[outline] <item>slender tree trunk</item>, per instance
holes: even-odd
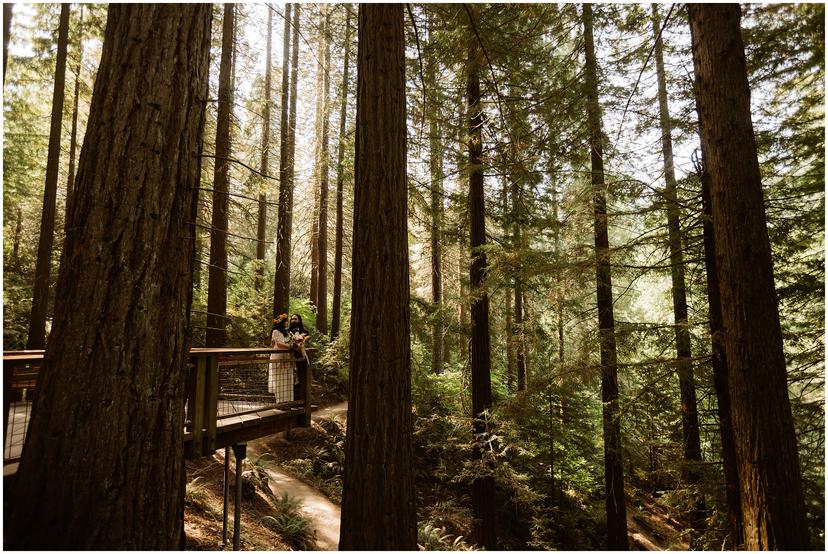
[[[702,460],[695,384],[692,363],[692,356],[685,282],[685,274],[680,223],[680,210],[677,198],[677,186],[675,176],[671,135],[672,127],[670,120],[663,56],[663,45],[660,32],[661,24],[657,4],[651,4],[658,86],[659,117],[662,136],[662,149],[665,178],[664,198],[666,205],[668,228],[676,345],[676,363],[680,392],[685,467],[682,472],[685,481],[692,484],[699,482],[700,477],[695,465]],[[692,523],[693,529],[700,530],[704,525],[703,501],[697,503],[693,512]]]
[[[506,303],[505,310],[506,338],[507,383],[507,389],[510,393],[515,390],[516,370],[514,333],[512,315],[512,290],[507,290],[505,294],[505,299]],[[503,227],[504,241],[508,241],[509,231],[508,219],[509,209],[508,194],[509,188],[504,180],[501,192],[501,198],[504,222]]]
[[[559,220],[559,203],[557,185],[555,178],[555,169],[554,162],[550,161],[550,177],[552,181],[553,236],[553,245],[555,258],[560,261],[561,251],[561,241],[560,232],[561,223]],[[556,314],[557,342],[557,349],[558,361],[562,364],[564,361],[564,330],[563,307],[564,300],[562,288],[562,280],[559,276],[559,281],[555,293]],[[550,159],[552,155],[550,151]]]
[[[170,550],[183,548],[183,381],[188,359],[194,220],[199,179],[204,113],[208,92],[211,5],[207,4],[112,4],[109,11],[99,70],[79,162],[74,200],[57,286],[54,326],[40,374],[40,387],[14,488],[14,501],[4,547],[16,550]]]
[[[527,387],[523,325],[523,295],[520,274],[514,278],[514,327],[514,348],[516,357],[517,391],[525,391]],[[522,197],[520,184],[513,178],[512,183],[512,209],[514,221],[514,232],[513,241],[516,248],[520,248],[522,242],[521,235],[520,216],[518,212]]]
[[[317,282],[317,306],[316,329],[323,334],[327,334],[328,330],[327,315],[327,260],[328,210],[329,168],[329,114],[330,80],[330,47],[327,34],[330,28],[330,9],[328,4],[323,4],[324,22],[324,66],[323,83],[322,124],[320,154],[320,179],[319,198]]]
[[[431,287],[433,307],[436,313],[432,330],[432,372],[439,375],[442,371],[443,351],[442,276],[442,254],[441,250],[443,203],[443,159],[438,98],[434,98],[422,108],[428,113],[429,124],[429,161],[431,188],[430,206],[431,210],[430,244],[431,248]],[[430,56],[426,63],[427,78],[430,83],[436,83],[436,61]],[[429,40],[431,40],[431,30],[429,26]]]
[[[325,13],[326,9],[323,5],[320,9],[319,29],[317,50],[318,54],[316,85],[317,96],[316,103],[315,140],[316,145],[315,152],[315,177],[322,181],[322,137],[323,121],[327,120],[325,101],[326,97],[323,93],[326,70],[324,55],[320,54],[325,51],[327,42],[326,37],[326,17]],[[314,203],[312,219],[311,246],[311,272],[309,296],[310,301],[317,307],[318,301],[319,263],[319,255],[320,187],[314,187]]]
[[[592,6],[584,3],[583,9],[586,64],[585,70],[587,110],[589,119],[596,259],[597,301],[599,322],[602,383],[603,420],[608,548],[614,550],[626,550],[628,546],[625,497],[621,445],[620,411],[617,372],[617,359],[611,273],[603,160],[603,135],[597,81],[597,64],[594,51]]]
[[[218,106],[215,147],[216,151],[212,204],[212,216],[210,250],[210,262],[208,278],[208,297],[206,341],[206,347],[226,346],[227,280],[227,266],[228,262],[227,247],[228,219],[228,170],[231,146],[229,133],[232,108],[231,101],[231,68],[232,62],[234,18],[234,4],[225,3],[222,30],[222,46],[219,75]]]
[[[65,210],[67,215],[66,218],[68,222],[68,216],[74,184],[76,151],[77,147],[77,126],[79,99],[79,86],[81,77],[83,50],[83,36],[81,32],[78,42],[78,59],[75,74],[73,101],[72,109],[70,139],[69,160],[69,168],[68,172]],[[81,4],[79,10],[79,27],[81,27],[83,22],[83,4]]]
[[[750,111],[750,98],[744,49],[740,32],[741,8],[737,5],[692,5],[688,6],[691,29],[701,141],[710,179],[710,193],[722,315],[723,338],[728,366],[728,383],[744,525],[745,547],[752,550],[767,549],[793,550],[810,548],[795,431],[787,389],[786,371],[759,167]]]
[[[357,73],[358,77],[355,161],[355,188],[353,262],[353,301],[351,315],[351,329],[373,331],[350,333],[350,392],[346,438],[340,550],[417,550],[417,534],[413,465],[411,398],[411,387],[406,161],[405,49],[403,9],[402,4],[362,4],[359,9]]]
[[[468,362],[469,350],[469,345],[466,333],[466,324],[468,320],[465,297],[467,289],[464,277],[468,270],[465,264],[467,247],[466,242],[466,237],[461,235],[458,240],[457,274],[458,284],[458,293],[460,300],[458,304],[458,330],[457,337],[458,359],[464,362]],[[462,168],[466,168],[467,161],[463,153],[465,147],[468,143],[466,134],[468,126],[466,115],[466,104],[467,98],[461,93],[457,99],[457,111],[459,115],[457,127],[457,139],[458,143],[456,164],[458,169],[458,176],[463,174]],[[457,225],[461,230],[467,225],[465,220]],[[458,206],[462,218],[465,211],[464,206]],[[458,187],[462,186],[461,178],[458,177]],[[462,85],[463,80],[462,76],[457,76]],[[464,90],[461,85],[460,90]]]
[[[272,10],[268,7],[266,50],[264,84],[263,130],[262,138],[260,172],[265,175],[269,175],[270,134],[271,112],[271,91],[272,37]],[[257,265],[254,285],[256,291],[261,291],[263,284],[264,264],[266,240],[267,206],[266,183],[263,177],[259,177],[259,186],[257,228],[256,258],[260,265]],[[286,7],[285,18],[286,23],[290,18],[290,7],[289,3]],[[284,91],[285,78],[283,74],[283,93]],[[235,72],[235,63],[233,63],[233,71]],[[233,50],[235,56],[235,44]],[[284,105],[282,110],[284,114]]]
[[[286,65],[283,65],[282,114],[281,113],[282,142],[280,150],[280,182],[277,230],[277,248],[274,290],[274,314],[288,313],[289,308],[293,195],[295,155],[297,89],[298,77],[299,28],[300,4],[293,4],[292,39],[290,58],[290,91],[286,92],[284,77],[288,72]],[[285,20],[285,36],[289,36],[288,18]],[[288,60],[288,53],[285,48],[283,59]],[[289,102],[289,110],[285,113],[285,107]]]
[[[26,349],[44,349],[46,340],[46,324],[49,296],[49,281],[50,281],[56,210],[57,183],[59,168],[66,65],[70,4],[62,4],[58,32],[57,51],[48,153],[44,194],[33,295],[33,300]]]
[[[5,77],[8,54],[8,46],[10,38],[10,30],[14,3],[3,3],[3,80],[5,83]]]
[[[280,128],[279,191],[277,227],[277,259],[280,246],[283,242],[283,238],[287,221],[287,196],[290,189],[290,177],[288,173],[289,130],[290,74],[292,70],[290,62],[290,29],[292,9],[292,4],[286,4],[284,21],[283,40],[283,57],[280,108]],[[275,317],[282,313],[288,313],[287,301],[281,306],[277,306],[276,300],[279,295],[279,264],[277,260],[276,278],[274,285],[274,301],[273,316]]]
[[[734,550],[744,545],[740,487],[736,458],[731,411],[730,393],[728,387],[728,366],[723,341],[722,316],[718,277],[716,267],[715,241],[712,222],[712,210],[710,204],[710,183],[709,174],[702,168],[701,174],[702,194],[704,213],[703,237],[709,308],[709,322],[712,351],[712,364],[717,403],[717,409],[722,449],[722,460],[725,478],[728,517],[733,535],[729,547]]]
[[[343,208],[344,192],[344,158],[346,139],[347,105],[349,78],[349,59],[352,34],[351,20],[352,12],[350,4],[345,4],[346,15],[345,46],[342,84],[341,89],[341,103],[336,185],[336,221],[334,274],[331,336],[334,340],[340,332],[341,303],[342,289],[342,269],[344,228],[344,212]]]
[[[19,256],[19,250],[22,231],[22,209],[19,204],[16,208],[16,219],[15,230],[13,240],[12,265],[19,270],[21,267]]]
[[[473,462],[484,474],[475,478],[472,484],[472,499],[473,515],[472,542],[489,550],[496,549],[496,523],[494,497],[494,479],[490,460],[483,454],[490,435],[489,411],[492,405],[490,367],[489,305],[484,285],[487,262],[484,247],[486,243],[485,226],[484,184],[482,150],[482,128],[483,124],[479,72],[481,54],[476,37],[470,29],[467,74],[467,104],[468,122],[470,241],[472,256],[470,271],[470,281],[473,291],[471,308],[472,322],[471,357],[473,434]],[[470,18],[474,15],[474,8],[470,8]]]

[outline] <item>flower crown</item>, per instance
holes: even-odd
[[[288,317],[286,313],[283,313],[278,316],[272,319],[272,323],[276,324],[281,322],[282,321],[287,320]]]

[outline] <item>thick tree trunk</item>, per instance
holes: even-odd
[[[593,16],[591,4],[583,4],[586,67],[585,68],[587,109],[589,118],[596,259],[597,301],[600,338],[600,352],[602,372],[602,387],[606,509],[608,538],[608,548],[614,550],[626,550],[628,546],[624,482],[622,461],[620,413],[617,371],[617,359],[611,273],[603,160],[603,135],[597,81],[597,63],[595,57],[593,35]]]
[[[344,225],[344,212],[343,208],[344,192],[344,158],[346,138],[347,106],[349,79],[349,59],[352,34],[351,20],[352,12],[350,4],[345,4],[346,15],[345,44],[343,75],[340,101],[341,103],[336,185],[336,220],[334,273],[331,338],[335,339],[340,331],[342,284],[342,272]]]
[[[81,34],[78,43],[78,57],[75,74],[74,89],[72,109],[70,138],[69,161],[69,167],[68,171],[65,209],[68,221],[68,216],[74,184],[77,143],[77,126],[79,99],[79,86],[81,77],[83,50],[83,35]],[[81,4],[79,10],[80,15],[79,20],[79,25],[82,25],[83,19],[83,4]]]
[[[402,4],[362,4],[359,9],[357,74],[358,80],[355,159],[355,188],[353,262],[353,301],[351,314],[349,398],[343,488],[340,550],[417,550],[417,530],[413,473],[409,297],[406,160],[405,51],[403,8]]]
[[[76,179],[76,192],[57,287],[54,326],[41,371],[39,394],[15,484],[14,501],[5,547],[17,550],[171,550],[183,547],[183,380],[187,366],[195,213],[208,82],[211,6],[207,4],[111,4],[102,53]]]
[[[282,144],[280,150],[280,184],[278,208],[276,265],[274,283],[274,314],[288,313],[289,308],[293,195],[295,155],[297,90],[298,78],[299,28],[300,4],[293,4],[292,41],[290,59],[290,91],[286,93],[284,76],[288,70],[283,64],[282,116],[280,124],[282,128]],[[286,118],[284,108],[288,103],[286,94],[289,98],[289,110]],[[288,21],[286,17],[285,26],[285,35],[288,36]],[[287,60],[288,56],[286,51],[283,59]]]
[[[422,107],[428,115],[429,123],[429,163],[431,187],[430,204],[431,217],[430,236],[431,258],[431,285],[432,301],[436,314],[432,330],[432,372],[439,375],[442,371],[443,354],[442,289],[442,253],[441,249],[443,209],[443,157],[441,135],[441,129],[438,110],[438,98],[433,98],[430,103]],[[436,83],[436,62],[432,57],[428,57],[426,65],[427,78],[430,83]],[[429,27],[429,33],[430,41],[432,36]]]
[[[710,180],[710,192],[722,313],[723,338],[728,366],[728,383],[744,525],[745,547],[749,549],[808,549],[809,541],[794,425],[787,390],[786,371],[759,167],[750,111],[750,93],[740,26],[741,8],[737,5],[692,5],[688,6],[691,27],[701,141]]]
[[[3,80],[5,83],[5,77],[8,54],[8,48],[10,37],[10,31],[14,3],[3,3]]]
[[[320,171],[319,206],[317,260],[317,293],[316,302],[317,306],[316,329],[323,334],[327,334],[328,330],[327,315],[327,260],[328,210],[329,168],[329,132],[330,50],[329,40],[327,35],[330,27],[330,8],[329,4],[323,4],[324,22],[324,67],[323,82],[322,123],[319,167]]]
[[[473,437],[473,461],[483,474],[475,478],[472,485],[472,501],[473,513],[472,542],[491,551],[496,549],[496,523],[494,497],[494,479],[490,459],[483,453],[490,434],[489,412],[492,405],[490,367],[489,302],[484,287],[487,260],[483,248],[486,243],[485,226],[484,183],[482,153],[482,130],[483,122],[479,72],[481,53],[475,35],[469,30],[469,47],[467,73],[467,99],[468,127],[470,239],[472,257],[470,269],[470,280],[473,300],[471,306],[472,325],[471,352]],[[471,18],[475,11],[470,11]]]
[[[695,383],[692,364],[691,339],[689,327],[680,221],[680,210],[677,197],[677,185],[675,175],[671,134],[672,126],[670,121],[663,55],[663,44],[660,31],[661,25],[657,4],[652,4],[652,20],[655,45],[654,49],[657,73],[658,89],[659,118],[662,135],[662,150],[665,178],[664,198],[667,214],[676,346],[676,363],[680,392],[685,467],[682,472],[684,480],[689,483],[698,483],[700,478],[698,471],[694,465],[702,460]],[[691,522],[694,529],[699,530],[704,524],[703,504],[697,504]]]
[[[725,478],[728,517],[733,535],[728,547],[735,550],[744,544],[739,477],[737,468],[731,411],[730,393],[728,387],[728,367],[723,341],[722,319],[718,277],[716,267],[715,241],[712,222],[712,212],[710,204],[710,192],[709,175],[702,166],[701,176],[703,207],[704,211],[703,238],[709,309],[709,323],[712,351],[712,365],[717,404],[722,451],[722,460]]]
[[[231,68],[232,62],[234,18],[234,4],[225,3],[222,30],[222,46],[219,75],[218,104],[215,146],[216,150],[212,205],[210,252],[210,263],[208,277],[208,297],[206,341],[206,347],[226,346],[227,280],[228,256],[227,251],[228,215],[228,172],[230,153],[230,123],[232,108],[231,101]]]
[[[46,341],[46,324],[49,296],[49,281],[50,281],[56,210],[57,181],[59,169],[66,62],[70,8],[70,4],[62,4],[58,32],[57,51],[48,153],[44,194],[33,295],[26,349],[43,349]]]
[[[272,10],[268,7],[266,50],[264,84],[263,128],[261,150],[260,173],[269,176],[270,133],[271,113],[271,88],[272,40]],[[256,258],[260,265],[256,269],[254,285],[256,291],[261,291],[263,284],[264,265],[266,241],[267,211],[267,199],[265,178],[260,176],[259,182],[257,229]],[[291,6],[286,4],[285,21],[289,21]],[[286,77],[283,73],[283,94]],[[283,104],[281,113],[284,113],[285,106]],[[232,68],[235,72],[235,62]]]

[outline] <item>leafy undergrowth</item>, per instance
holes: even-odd
[[[242,550],[314,550],[315,543],[311,522],[298,511],[298,503],[286,495],[279,498],[272,493],[267,483],[267,476],[253,460],[245,463],[243,474],[240,545]],[[187,462],[187,483],[185,493],[185,529],[187,550],[232,550],[234,497],[235,486],[234,469],[231,463],[230,492],[227,544],[222,544],[223,474],[224,461],[222,452],[209,457]]]

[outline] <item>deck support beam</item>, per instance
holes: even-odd
[[[223,516],[222,539],[222,545],[226,547],[227,541],[229,506],[229,486],[230,464],[230,446],[225,447],[224,462],[223,500]]]
[[[233,450],[235,458],[236,472],[236,481],[234,519],[233,549],[237,551],[240,549],[241,504],[242,498],[242,490],[243,486],[242,475],[243,461],[246,456],[246,443],[233,444]]]

